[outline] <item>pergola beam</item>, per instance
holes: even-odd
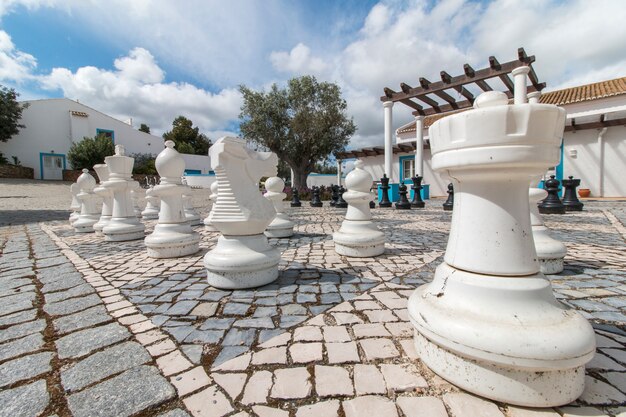
[[[607,127],[626,126],[626,118],[623,118],[611,120],[606,120],[601,117],[601,121],[585,123],[580,124],[576,124],[575,119],[572,119],[572,124],[565,127],[565,132],[573,132],[582,130],[597,129],[601,129]]]

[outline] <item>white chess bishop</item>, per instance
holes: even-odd
[[[90,233],[95,231],[94,226],[98,221],[100,216],[100,212],[97,207],[97,200],[100,198],[94,193],[94,189],[96,186],[96,181],[87,169],[83,169],[81,174],[77,180],[80,191],[77,195],[77,198],[81,205],[80,214],[73,224],[75,231],[81,233]]]
[[[144,237],[144,233],[145,227],[136,216],[133,206],[131,191],[139,187],[138,183],[132,179],[132,171],[134,163],[134,158],[125,156],[125,148],[121,145],[116,145],[115,150],[115,155],[106,157],[105,162],[109,170],[109,179],[100,185],[113,192],[113,201],[112,216],[108,223],[103,227],[102,231],[105,237],[105,241],[125,241],[141,239]]]
[[[218,194],[218,185],[217,181],[215,181],[211,183],[210,189],[211,193],[209,197],[210,200],[212,205],[211,206],[211,211],[216,203],[216,202]],[[203,221],[203,222],[205,226],[205,230],[212,232],[216,232],[217,230],[215,227],[211,225],[210,218],[210,211],[209,214]]]
[[[549,229],[545,226],[537,205],[539,201],[545,199],[548,194],[546,190],[534,187],[530,187],[529,192],[530,212],[533,237],[541,272],[545,274],[557,274],[563,271],[564,267],[564,258],[567,253],[567,249],[563,243],[553,238],[550,234]],[[538,178],[531,182],[537,184]]]
[[[100,217],[97,223],[94,225],[94,229],[97,235],[102,236],[103,232],[102,231],[104,227],[110,220],[112,216],[113,196],[113,192],[109,189],[107,189],[101,185],[109,179],[109,172],[106,164],[98,164],[93,167],[97,174],[99,179],[99,184],[93,191],[102,198],[103,202]]]
[[[200,238],[199,234],[193,231],[187,220],[183,207],[183,194],[189,192],[188,186],[182,184],[181,178],[185,168],[185,161],[174,148],[174,141],[165,141],[165,148],[156,158],[155,165],[160,177],[160,182],[146,193],[151,197],[159,197],[161,202],[158,221],[152,234],[148,235],[145,239],[148,255],[154,258],[167,258],[180,257],[192,254],[198,251]]]
[[[380,255],[385,252],[385,236],[377,227],[372,218],[369,204],[372,199],[370,189],[373,181],[371,174],[363,169],[364,163],[358,159],[355,163],[355,169],[348,174],[345,181],[348,191],[343,194],[343,199],[348,203],[348,207],[345,218],[339,230],[333,234],[333,240],[335,244],[335,251],[341,255],[351,257],[370,257]]]
[[[264,196],[267,199],[272,202],[277,215],[267,227],[264,233],[267,237],[274,238],[280,238],[293,236],[294,232],[293,229],[295,224],[293,222],[285,212],[283,199],[284,200],[287,194],[283,192],[285,184],[283,180],[278,177],[271,177],[265,180],[265,184],[266,192]]]
[[[207,269],[207,277],[209,284],[217,288],[236,289],[258,287],[274,281],[278,276],[278,266],[280,259],[280,252],[269,244],[264,232],[276,214],[273,205],[260,194],[257,184],[262,176],[277,176],[277,156],[270,152],[258,152],[248,149],[243,139],[232,137],[222,137],[209,150],[211,165],[215,172],[219,190],[216,201],[209,216],[209,223],[223,234],[218,239],[216,247],[205,255],[204,264]]]
[[[477,97],[472,110],[448,116],[437,121],[429,128],[433,169],[448,175],[454,180],[455,202],[445,259],[437,268],[433,281],[418,288],[408,301],[409,317],[415,329],[415,345],[420,360],[437,374],[465,390],[500,402],[533,407],[551,407],[570,403],[581,395],[584,389],[585,365],[595,354],[595,340],[593,328],[580,314],[557,301],[553,294],[550,282],[539,270],[530,221],[528,190],[531,178],[558,164],[566,111],[553,105],[526,102],[526,76],[530,67],[523,66],[512,71],[515,80],[514,104],[509,105],[507,95],[496,91],[486,92]]]

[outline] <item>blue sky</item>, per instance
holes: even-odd
[[[419,76],[436,80],[441,69],[456,75],[467,61],[476,68],[486,66],[488,56],[495,55],[503,62],[514,58],[519,45],[537,57],[536,71],[551,89],[625,76],[626,8],[621,0],[572,1],[528,0],[445,0],[441,1],[409,0],[282,1],[274,0],[188,0],[181,2],[162,0],[0,0],[0,83],[16,88],[25,99],[67,96],[125,121],[131,118],[135,124],[148,123],[157,135],[168,129],[178,113],[188,117],[213,139],[236,131],[241,98],[236,88],[240,83],[259,89],[306,73],[339,84],[358,129],[351,147],[382,144],[382,108],[379,98],[385,85],[396,89],[401,81],[416,85]],[[400,105],[394,107],[395,127],[412,120],[409,110]]]

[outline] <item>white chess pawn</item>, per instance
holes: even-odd
[[[155,187],[151,184],[146,192],[146,206],[142,213],[142,219],[147,220],[158,219],[159,211],[160,199],[149,191]]]
[[[277,175],[277,156],[269,152],[257,152],[247,148],[245,140],[232,137],[222,137],[209,150],[211,165],[215,172],[219,188],[218,196],[209,216],[209,222],[222,233],[215,247],[204,256],[204,264],[207,269],[207,282],[216,288],[237,289],[258,287],[274,281],[278,276],[278,266],[281,255],[277,249],[269,244],[264,232],[276,214],[273,205],[259,193],[257,184],[261,177]]]
[[[186,195],[185,193],[182,197],[184,210],[187,221],[191,226],[202,225],[203,223],[201,217],[197,213],[193,207],[192,195],[187,193],[191,193],[191,189],[187,186]]]
[[[79,217],[81,205],[76,196],[80,191],[79,187],[77,183],[73,183],[70,187],[71,196],[72,196],[70,207],[71,213],[69,219],[70,225],[73,225],[73,222]]]
[[[211,207],[211,211],[216,203],[218,195],[218,185],[217,181],[215,181],[210,185],[211,194],[208,199],[210,199],[212,204]],[[210,211],[206,218],[205,218],[203,222],[205,226],[205,230],[212,232],[214,232],[218,230],[212,225],[211,224],[209,219],[210,217]]]
[[[113,192],[109,189],[107,189],[101,185],[109,179],[109,172],[106,164],[98,164],[93,166],[99,178],[99,184],[93,191],[104,200],[103,201],[100,217],[98,221],[94,226],[94,228],[96,235],[101,236],[103,235],[102,231],[104,227],[110,220],[112,216],[113,198]]]
[[[370,173],[362,169],[364,163],[358,159],[355,163],[355,169],[348,174],[345,180],[348,191],[343,194],[343,198],[348,204],[345,220],[343,221],[340,229],[333,236],[335,250],[338,254],[350,257],[370,257],[380,255],[385,252],[385,238],[384,233],[380,231],[372,220],[369,204],[372,198],[370,191],[373,179]]]
[[[94,226],[98,221],[100,216],[100,212],[97,207],[96,203],[99,197],[94,193],[94,189],[96,186],[96,182],[92,175],[90,174],[88,169],[83,169],[81,174],[77,180],[80,191],[77,195],[77,199],[81,204],[81,213],[73,224],[75,231],[81,233],[90,233],[95,231]]]
[[[145,226],[137,219],[134,211],[132,202],[131,191],[139,187],[138,183],[132,179],[132,171],[134,163],[134,158],[125,156],[125,151],[123,145],[116,145],[115,150],[115,155],[106,157],[105,162],[109,170],[109,179],[100,185],[113,192],[113,203],[112,216],[110,220],[102,229],[106,241],[126,241],[140,239],[144,237]]]
[[[144,199],[145,197],[145,190],[139,186],[131,191],[131,196],[133,205],[133,209],[136,217],[138,218],[142,218],[142,211],[140,205],[140,200]]]
[[[583,393],[585,382],[585,365],[595,354],[594,330],[581,314],[556,300],[549,280],[541,273],[533,240],[529,208],[529,180],[559,162],[566,111],[551,104],[526,103],[528,66],[513,69],[515,89],[513,105],[504,93],[495,91],[485,92],[476,98],[473,109],[439,119],[429,128],[432,156],[432,168],[453,178],[455,195],[454,208],[446,253],[431,282],[418,288],[408,300],[409,318],[415,329],[415,345],[420,361],[439,375],[465,390],[504,403],[532,407],[552,407],[571,403]]]
[[[276,215],[272,221],[267,227],[264,233],[267,237],[274,238],[280,238],[293,236],[293,229],[295,224],[290,220],[289,216],[285,213],[283,200],[284,200],[287,194],[283,192],[285,184],[283,180],[278,177],[271,177],[265,180],[265,187],[267,191],[264,196],[267,199],[272,202],[273,205],[276,212]]]
[[[146,195],[158,197],[161,201],[158,221],[152,234],[148,235],[145,239],[148,255],[154,258],[167,258],[180,257],[192,254],[198,251],[200,238],[199,234],[193,231],[185,216],[182,196],[189,191],[188,187],[182,184],[181,178],[185,168],[185,161],[174,148],[174,142],[167,140],[165,144],[165,148],[156,158],[155,165],[160,177],[160,183],[148,191]]]
[[[551,237],[549,230],[544,224],[542,217],[538,210],[537,203],[547,197],[547,191],[539,188],[531,187],[529,191],[530,208],[531,224],[535,247],[540,267],[541,272],[545,274],[557,274],[563,271],[564,267],[564,258],[567,253],[567,249],[563,243]]]

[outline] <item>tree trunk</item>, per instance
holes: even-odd
[[[306,180],[310,172],[309,170],[308,170],[304,167],[295,167],[297,168],[292,168],[293,172],[293,182],[292,187],[300,189],[302,188],[306,188]]]

